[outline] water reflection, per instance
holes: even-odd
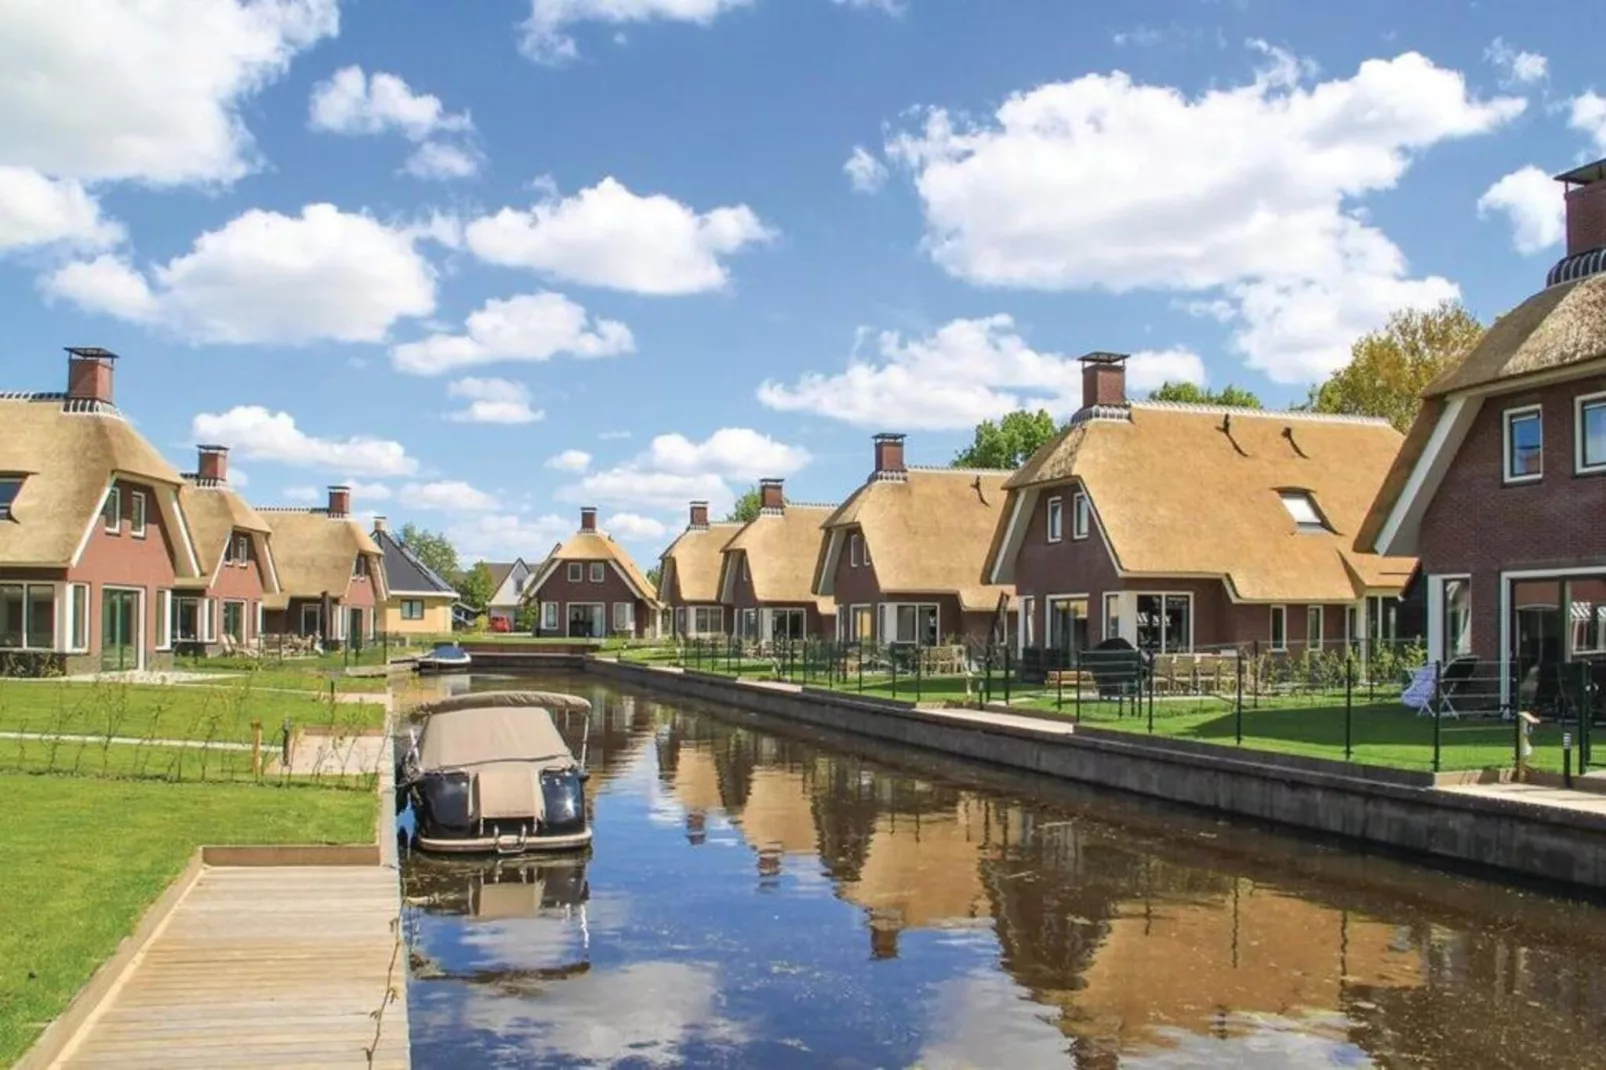
[[[404,875],[416,977],[411,992],[416,1065],[634,1065],[1019,1067],[1324,1066],[1606,1066],[1594,1040],[1606,1022],[1606,924],[1596,908],[1283,838],[1144,804],[1050,785],[999,791],[986,771],[659,703],[580,679],[542,684],[587,693],[596,709],[567,733],[589,733],[597,842],[589,865],[451,866],[411,860]]]

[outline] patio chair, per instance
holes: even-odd
[[[1412,672],[1411,680],[1402,696],[1402,702],[1409,708],[1415,709],[1418,716],[1440,716],[1458,720],[1474,695],[1473,679],[1480,660],[1475,656],[1462,656],[1454,659],[1438,669],[1431,663]]]

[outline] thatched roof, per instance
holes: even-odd
[[[605,533],[580,531],[555,547],[537,571],[535,578],[526,588],[526,600],[537,597],[541,587],[549,576],[562,564],[575,561],[586,562],[601,561],[615,564],[637,596],[652,605],[658,604],[655,588],[639,569],[628,552]]]
[[[953,594],[965,611],[992,611],[1003,593],[1013,597],[1013,585],[985,583],[983,579],[987,551],[1004,512],[1004,483],[1010,474],[1005,471],[910,467],[903,479],[871,479],[825,520],[822,527],[834,533],[858,526],[870,552],[879,589],[885,594]],[[821,546],[813,590],[830,595],[829,545]]]
[[[179,501],[188,521],[204,576],[209,577],[215,574],[228,548],[232,535],[236,530],[250,533],[259,558],[264,562],[263,575],[268,590],[273,592],[276,565],[271,556],[271,529],[264,518],[227,484],[186,479],[179,492]]]
[[[681,604],[720,602],[720,581],[723,547],[743,526],[737,523],[711,523],[707,528],[686,528],[660,556],[662,572],[661,579],[666,596],[673,595]]]
[[[11,519],[0,523],[0,565],[64,568],[72,565],[89,525],[102,508],[110,482],[119,476],[165,490],[149,505],[158,511],[173,543],[176,573],[188,579],[199,573],[199,561],[192,561],[193,544],[187,541],[176,498],[181,476],[111,405],[66,400],[62,394],[0,394],[0,474],[26,477],[10,509]]]
[[[814,571],[819,560],[824,536],[821,525],[835,512],[836,506],[789,504],[779,513],[763,513],[739,529],[725,544],[718,591],[728,590],[730,583],[730,570],[738,566],[738,552],[745,553],[755,598],[758,602],[792,605],[816,604],[821,613],[835,613],[834,600],[813,594]]]
[[[326,592],[336,598],[343,597],[351,582],[358,554],[368,555],[370,575],[375,579],[381,601],[387,597],[381,552],[358,520],[352,517],[331,517],[326,509],[298,509],[264,508],[260,513],[271,529],[274,558],[282,593],[282,598],[267,601],[270,606],[283,606],[291,598],[316,598]]]
[[[1356,547],[1367,549],[1373,547],[1444,412],[1448,394],[1482,390],[1539,373],[1557,371],[1606,358],[1606,273],[1546,288],[1498,319],[1461,363],[1438,376],[1424,392],[1424,402],[1368,514],[1357,532]]]
[[[1024,496],[1021,525],[1044,488],[1078,482],[1088,493],[1096,523],[1119,569],[1128,574],[1161,577],[1221,577],[1239,600],[1257,602],[1351,601],[1368,588],[1403,588],[1415,561],[1405,558],[1383,558],[1353,550],[1353,537],[1401,443],[1401,435],[1382,420],[1150,402],[1133,403],[1125,417],[1079,419],[1048,443],[1008,482],[1012,494]],[[1300,531],[1280,497],[1280,490],[1307,490],[1331,531]],[[1021,539],[1039,536],[1001,530],[988,557],[1000,579],[1013,578],[1013,557]],[[1072,523],[1067,499],[1064,524]]]

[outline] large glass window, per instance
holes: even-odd
[[[718,635],[723,633],[723,607],[715,606],[700,606],[693,609],[693,635]]]
[[[246,638],[246,604],[242,601],[225,601],[222,608],[223,628],[223,635],[234,643],[243,644]]]
[[[0,584],[0,648],[55,649],[56,603],[56,588],[47,584]]]
[[[1287,610],[1285,606],[1277,605],[1270,607],[1270,620],[1269,625],[1270,647],[1272,651],[1285,651],[1287,647]]]
[[[555,602],[542,602],[541,607],[541,629],[547,631],[556,630],[559,626],[559,604]],[[684,608],[677,610],[682,630],[684,630]]]
[[[1470,654],[1472,650],[1471,623],[1471,586],[1469,578],[1459,577],[1443,580],[1443,601],[1444,657],[1450,659]]]
[[[938,607],[933,604],[896,604],[892,607],[893,634],[887,638],[896,643],[912,643],[929,646],[935,646],[939,639]]]
[[[772,611],[770,627],[770,636],[772,640],[800,640],[804,638],[806,618],[804,610],[798,609],[782,609]]]
[[[634,631],[634,604],[630,602],[616,602],[613,606],[613,628],[614,632],[628,633]]]
[[[1191,594],[1140,593],[1136,597],[1138,645],[1140,649],[1161,653],[1189,652],[1192,643]]]
[[[1050,648],[1063,651],[1080,651],[1088,646],[1088,603],[1086,598],[1073,598],[1051,598],[1046,601],[1048,641]]]
[[[1507,411],[1504,415],[1505,427],[1505,481],[1519,481],[1537,479],[1542,475],[1543,461],[1543,434],[1541,409],[1537,406]]]
[[[202,631],[202,602],[200,598],[179,596],[172,599],[173,622],[171,635],[178,641],[198,641],[203,638]]]
[[[1579,399],[1576,414],[1577,454],[1576,465],[1580,472],[1606,469],[1606,396],[1594,395]],[[0,515],[3,515],[3,486],[0,486]]]

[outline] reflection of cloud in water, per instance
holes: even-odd
[[[513,996],[479,986],[464,991],[461,1001],[429,1008],[420,1024],[430,1031],[455,1025],[494,1035],[501,1052],[518,1051],[521,1063],[530,1060],[609,1065],[628,1059],[666,1066],[679,1062],[678,1050],[689,1041],[727,1046],[745,1043],[745,1030],[717,1014],[718,978],[713,967],[660,961],[640,963],[612,970],[595,971],[545,986],[539,998]],[[456,1024],[429,1020],[437,1014],[461,1018]]]
[[[556,968],[585,960],[587,932],[593,940],[600,934],[621,931],[628,916],[629,902],[624,895],[609,894],[598,896],[582,907],[547,909],[537,916],[491,920],[455,919],[452,929],[461,950],[450,958],[451,965],[520,971]],[[470,957],[468,962],[458,961],[465,954]]]
[[[934,985],[928,1013],[930,1038],[916,1063],[925,1070],[977,1070],[996,1067],[1074,1067],[1073,1041],[1062,1030],[1062,1013],[1059,1007],[1034,1002],[1026,989],[999,975],[976,973]],[[1364,1051],[1346,1039],[1346,1019],[1337,1014],[1313,1014],[1296,1018],[1267,1015],[1227,1015],[1222,1022],[1221,1035],[1207,1036],[1176,1029],[1157,1029],[1149,1034],[1154,1043],[1141,1051],[1121,1051],[1119,1066],[1136,1070],[1181,1070],[1185,1068],[1228,1066],[1250,1070],[1278,1070],[1299,1066],[1366,1067],[1374,1065]]]

